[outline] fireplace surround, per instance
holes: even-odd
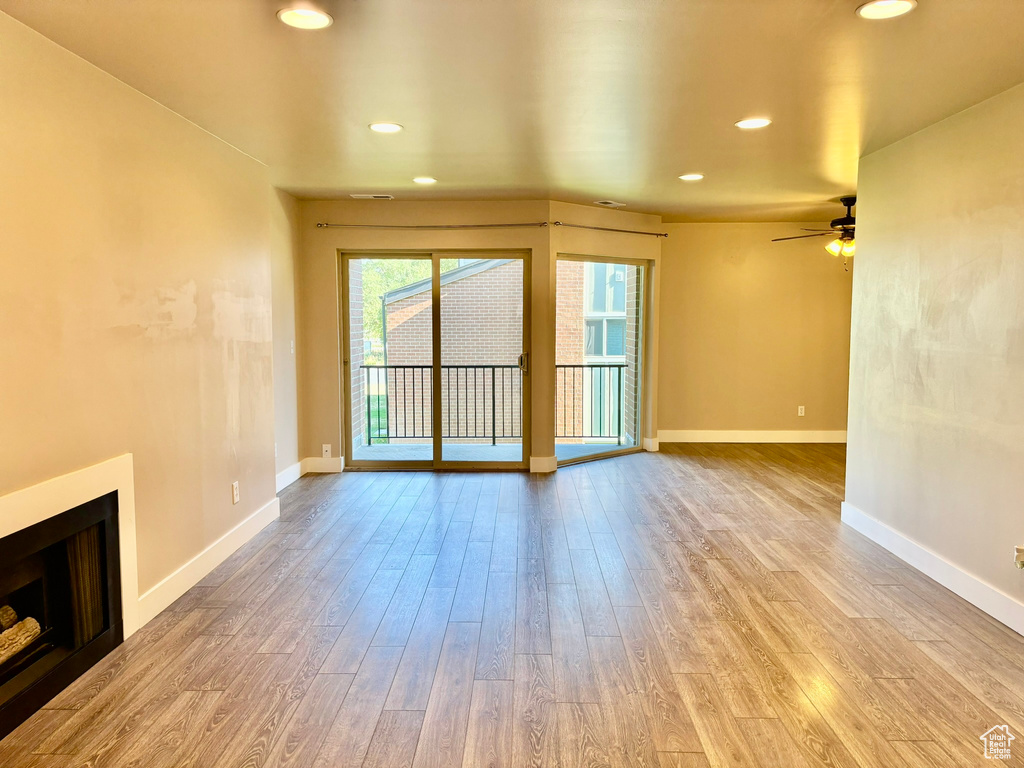
[[[0,539],[0,626],[7,626],[0,636],[0,737],[7,734],[123,640],[120,582],[117,493],[111,492]]]
[[[13,632],[0,632],[0,739],[139,627],[139,609],[132,455],[126,454],[0,497],[0,630],[17,629]]]

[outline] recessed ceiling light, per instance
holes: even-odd
[[[372,123],[368,126],[371,130],[380,133],[395,133],[400,132],[404,127],[396,123],[384,122],[379,122],[377,123]]]
[[[277,15],[280,21],[289,26],[305,30],[313,30],[326,28],[333,23],[333,18],[328,14],[322,11],[311,8],[286,8],[278,11]]]
[[[423,176],[421,177],[416,177],[412,180],[417,184],[428,185],[433,184],[437,182],[436,178]]]
[[[693,182],[700,181],[704,179],[704,174],[700,173],[689,173],[679,176],[679,180],[680,179],[687,182]]]
[[[898,17],[910,12],[917,6],[917,0],[872,0],[857,8],[856,13],[863,18],[871,20],[883,20]]]
[[[772,123],[771,119],[760,117],[755,118],[749,118],[741,120],[735,123],[736,127],[745,130],[749,130],[758,129],[766,127]]]

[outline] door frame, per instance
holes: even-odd
[[[347,249],[336,252],[339,262],[339,319],[341,355],[343,442],[346,457],[345,468],[359,470],[474,470],[487,471],[528,469],[531,444],[531,331],[531,251],[515,249],[360,250]],[[441,378],[441,346],[442,342],[441,313],[441,260],[448,258],[465,258],[471,255],[515,259],[522,261],[523,287],[522,352],[527,362],[521,385],[521,411],[523,423],[520,461],[508,462],[484,461],[444,461],[443,456]],[[428,460],[400,460],[354,459],[352,436],[352,380],[350,368],[349,264],[352,259],[388,259],[423,259],[431,263],[432,366],[432,458]]]
[[[635,445],[574,458],[557,460],[557,467],[566,466],[641,452],[645,450],[644,443],[646,439],[648,417],[652,408],[652,370],[651,365],[654,335],[652,321],[654,314],[652,308],[655,300],[654,281],[656,262],[652,259],[638,259],[558,252],[555,259],[555,321],[557,326],[557,261],[564,261],[588,263],[595,262],[632,266],[644,268],[639,323],[643,336],[639,351],[638,380],[639,387],[637,409],[637,441]]]

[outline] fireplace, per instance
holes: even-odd
[[[0,738],[6,735],[123,641],[118,520],[118,493],[114,491],[0,538]]]

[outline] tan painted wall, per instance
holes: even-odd
[[[1020,601],[1024,599],[1024,577],[1012,565],[1012,546],[1024,544],[1024,282],[1024,210],[1024,85],[1007,92],[863,159],[858,217],[858,270],[855,278],[847,487],[847,502]]]
[[[274,497],[269,189],[265,167],[0,13],[0,274],[0,495],[125,452],[134,452],[140,591],[145,591]],[[240,480],[242,503],[231,505],[230,482]]]
[[[850,314],[852,275],[823,250],[825,237],[772,244],[772,238],[799,234],[800,223],[760,223],[756,224],[667,224],[662,258],[659,363],[660,388],[658,424],[660,430],[842,430],[846,428]],[[797,417],[798,405],[805,405],[806,417]]]
[[[297,356],[300,346],[297,342],[297,322],[298,316],[296,282],[299,245],[298,203],[290,194],[277,190],[271,190],[271,276],[272,280],[274,411],[276,458],[276,471],[280,472],[301,460],[298,448],[298,420]]]
[[[546,201],[500,202],[309,201],[300,203],[300,225],[302,244],[299,285],[302,347],[300,365],[300,452],[304,457],[319,456],[322,443],[331,443],[339,456],[344,432],[341,403],[338,270],[338,251],[381,250],[518,250],[531,252],[531,364],[533,457],[553,457],[555,320],[555,257],[560,253],[655,259],[661,255],[658,239],[555,227],[514,229],[439,231],[317,229],[316,222],[375,224],[452,224],[549,221],[560,220],[603,226],[657,228],[658,217]]]

